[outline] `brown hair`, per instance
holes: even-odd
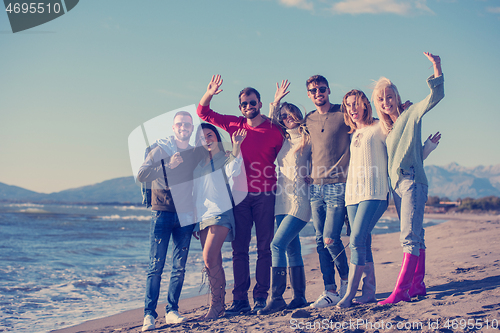
[[[190,120],[193,121],[193,117],[192,116],[189,112],[185,111],[179,111],[175,114],[174,119],[174,121],[176,117],[179,116],[188,116],[192,119]]]
[[[311,76],[306,82],[306,88],[308,88],[310,84],[315,84],[319,85],[321,83],[327,84],[326,85],[328,88],[329,86],[327,79],[324,76],[320,75],[313,75],[315,76]]]
[[[249,96],[253,93],[255,94],[259,102],[261,101],[260,98],[260,93],[255,89],[251,87],[247,87],[240,91],[238,98],[239,96],[239,101],[241,104],[241,97],[242,95]]]
[[[363,92],[359,90],[353,89],[347,93],[344,97],[342,102],[341,109],[344,114],[344,120],[346,125],[350,127],[349,134],[353,133],[357,128],[356,124],[352,120],[350,116],[347,111],[347,98],[351,96],[355,96],[355,101],[356,105],[363,105],[364,112],[362,120],[365,124],[370,125],[372,124],[374,120],[372,114],[372,110],[370,102],[366,96]]]

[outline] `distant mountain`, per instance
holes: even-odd
[[[488,196],[500,196],[500,165],[488,166],[479,166],[472,168],[468,168],[461,166],[456,163],[452,163],[446,166],[426,166],[425,169],[429,184],[429,195],[443,197],[447,197],[453,200],[466,197],[477,198]]]
[[[47,194],[46,200],[53,201],[86,202],[110,202],[133,203],[140,203],[142,199],[140,187],[134,181],[133,175],[128,177],[116,178],[92,185],[85,186],[77,188],[60,191],[55,193]]]
[[[472,168],[463,167],[454,162],[446,166],[436,166],[432,165],[424,167],[429,183],[429,196],[447,197],[452,200],[469,197],[478,198],[492,195],[500,197],[500,164],[491,166],[479,166]],[[114,202],[122,203],[139,204],[142,200],[140,188],[134,181],[134,177],[128,176],[109,180],[95,184],[48,194],[34,192],[15,186],[0,183],[0,200],[25,201],[48,202],[97,203],[109,203]]]
[[[39,200],[43,195],[43,194],[32,191],[19,187],[2,183],[0,183],[0,200]]]
[[[107,203],[116,202],[121,203],[140,204],[142,200],[140,187],[135,183],[133,176],[116,178],[92,185],[85,186],[48,194],[34,192],[18,187],[0,183],[0,200],[51,202],[92,203]]]

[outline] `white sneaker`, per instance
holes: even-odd
[[[166,324],[176,324],[181,323],[186,320],[186,318],[181,316],[178,312],[179,311],[171,311],[167,313],[166,313],[165,317],[166,321]]]
[[[324,291],[316,301],[310,305],[310,307],[315,308],[323,308],[336,305],[341,299],[341,298],[337,293],[333,293],[328,291]]]
[[[342,300],[345,295],[346,295],[348,286],[348,280],[344,280],[340,279],[341,283],[339,291],[339,296]]]
[[[151,315],[146,315],[144,318],[144,320],[142,329],[143,333],[145,331],[154,330],[155,328],[155,318]]]

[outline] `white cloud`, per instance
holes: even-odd
[[[423,12],[434,13],[426,6],[426,0],[407,1],[395,0],[347,0],[335,3],[332,7],[332,12],[336,14],[379,14],[388,13],[400,15],[407,15],[418,12]]]
[[[288,7],[296,7],[300,9],[310,10],[312,11],[314,6],[312,2],[305,0],[279,0],[279,4],[280,3]]]
[[[405,15],[422,13],[424,12],[434,14],[432,10],[427,6],[426,1],[428,0],[342,0],[338,1],[330,0],[278,0],[280,4],[290,7],[295,7],[312,11],[314,9],[326,11],[339,15],[342,14],[349,14],[353,15],[360,14],[380,14],[387,13],[399,15]]]
[[[332,11],[337,14],[369,14],[390,13],[402,15],[405,15],[409,13],[411,9],[411,6],[409,2],[403,3],[398,3],[394,0],[348,0],[336,3],[332,7]]]
[[[490,13],[496,14],[500,14],[500,7],[488,7],[487,10]]]

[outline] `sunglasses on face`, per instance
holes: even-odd
[[[280,118],[283,120],[287,119],[289,117],[288,113],[282,113],[284,114],[280,114]]]
[[[253,100],[249,102],[241,102],[240,105],[243,109],[245,108],[250,104],[252,106],[256,106],[258,102],[254,100]]]
[[[321,93],[325,93],[328,88],[329,87],[320,87],[318,88],[313,88],[308,90],[312,95],[316,94],[319,89],[320,94]]]
[[[179,123],[175,123],[175,125],[177,128],[181,128],[183,126],[187,129],[193,128],[191,127],[194,126],[190,123],[186,122],[177,122]]]

